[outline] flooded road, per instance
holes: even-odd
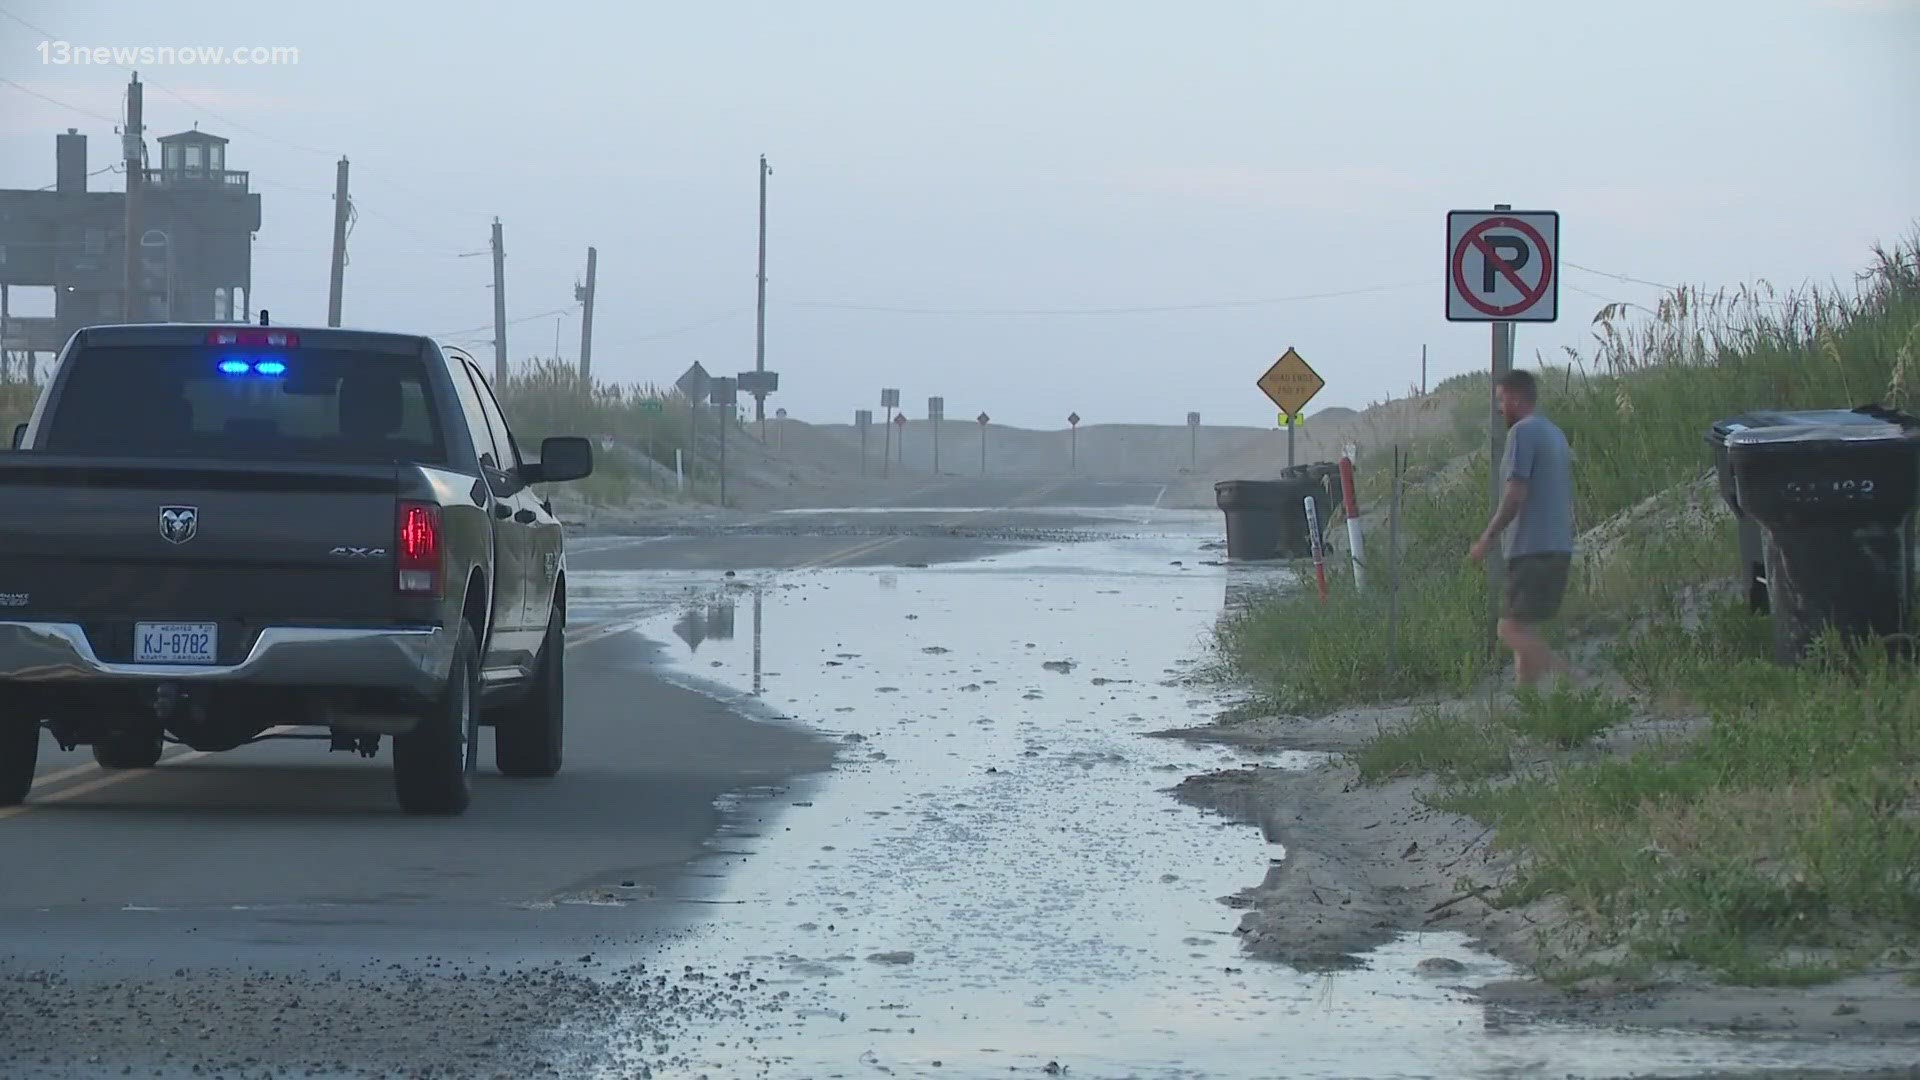
[[[410,820],[391,807],[387,764],[276,742],[109,776],[49,753],[31,802],[0,822],[0,1076],[609,1077],[1343,1077],[1726,1076],[1785,1066],[1905,1066],[1913,1049],[1642,1033],[1526,1021],[1486,1008],[1463,988],[1513,974],[1451,933],[1400,937],[1340,974],[1309,974],[1245,958],[1235,898],[1286,857],[1285,839],[1178,802],[1168,792],[1190,775],[1249,767],[1319,769],[1323,755],[1253,752],[1154,736],[1207,721],[1228,697],[1201,678],[1210,630],[1225,607],[1288,579],[1285,568],[1223,565],[1217,516],[1155,509],[1156,485],[1046,484],[930,493],[920,506],[716,518],[571,539],[567,764],[561,777],[529,784],[482,772],[473,809],[457,821]],[[1438,978],[1418,970],[1434,957],[1461,965]]]
[[[668,1049],[612,1026],[599,1035],[657,1075],[719,1076],[1462,1077],[1689,1075],[1711,1070],[1906,1064],[1901,1052],[1674,1034],[1653,1035],[1503,1021],[1461,989],[1515,974],[1453,934],[1408,935],[1371,955],[1362,970],[1310,975],[1241,958],[1230,895],[1259,880],[1285,849],[1253,830],[1174,802],[1165,792],[1186,775],[1250,763],[1310,769],[1321,759],[1305,752],[1261,757],[1150,736],[1206,719],[1224,701],[1194,674],[1227,594],[1285,571],[1219,566],[1211,515],[1155,514],[1148,507],[1137,537],[1030,549],[945,565],[747,573],[637,628],[660,647],[662,678],[836,741],[841,763],[724,830],[699,886],[713,917],[632,959],[673,977],[746,973],[770,1005],[688,1024]],[[582,580],[611,595],[640,577],[610,572]],[[1439,956],[1463,967],[1439,979],[1416,972],[1418,962]]]

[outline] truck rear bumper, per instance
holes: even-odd
[[[438,696],[451,669],[454,637],[441,628],[268,627],[262,630],[245,659],[231,665],[177,665],[104,662],[97,656],[82,627],[72,623],[0,621],[0,681],[51,686],[65,683],[168,682],[237,684],[262,687],[300,687],[389,690],[431,699]]]

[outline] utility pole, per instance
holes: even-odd
[[[582,383],[588,387],[592,386],[590,365],[592,328],[596,283],[597,249],[590,246],[587,253],[587,268],[584,288],[576,288],[576,299],[583,304],[580,347],[580,371]]]
[[[764,154],[759,158],[759,202],[756,349],[756,382],[754,390],[756,420],[760,429],[761,441],[765,441],[765,404],[766,390],[764,385],[765,357],[766,261],[767,179],[771,171]]]
[[[338,161],[334,199],[333,241],[330,278],[328,327],[340,327],[342,318],[343,282],[345,261],[349,203],[348,189],[349,167],[348,159],[344,156]]]
[[[493,221],[491,231],[491,248],[493,267],[494,317],[495,387],[503,389],[507,381],[508,371],[506,329],[507,330],[504,272],[504,256],[502,226],[497,215]]]
[[[137,322],[139,309],[139,276],[142,198],[144,182],[143,87],[135,71],[127,88],[126,111],[127,121],[122,133],[126,180],[125,211],[125,262],[123,286],[123,322]]]
[[[1420,383],[1421,391],[1423,397],[1427,394],[1428,371],[1427,346],[1423,343],[1421,358],[1421,379]]]

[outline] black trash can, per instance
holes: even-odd
[[[1310,496],[1315,504],[1315,520],[1318,525],[1321,541],[1324,546],[1331,500],[1323,480],[1309,476],[1298,476],[1280,482],[1287,486],[1281,496],[1285,504],[1282,520],[1286,530],[1282,540],[1282,555],[1302,559],[1312,555],[1312,539],[1305,510],[1305,500]]]
[[[1742,431],[1789,426],[1824,425],[1867,428],[1893,420],[1897,422],[1900,415],[1868,404],[1853,410],[1757,410],[1716,421],[1705,436],[1705,440],[1712,448],[1719,490],[1736,519],[1742,583],[1752,610],[1763,614],[1769,610],[1768,586],[1765,564],[1765,539],[1759,523],[1742,510],[1735,488],[1734,475],[1728,463],[1728,438]]]
[[[1726,448],[1739,510],[1756,521],[1764,534],[1765,579],[1770,606],[1776,658],[1785,661],[1800,659],[1811,641],[1830,625],[1850,639],[1883,638],[1905,651],[1914,629],[1914,519],[1920,499],[1920,424],[1893,423],[1869,415],[1867,420],[1750,428],[1728,434]]]
[[[1233,480],[1216,482],[1216,503],[1225,514],[1228,558],[1241,561],[1258,561],[1306,556],[1312,551],[1303,500],[1312,495],[1324,538],[1327,497],[1324,483],[1300,476],[1275,481]]]

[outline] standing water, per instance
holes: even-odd
[[[666,1076],[1457,1077],[1681,1075],[1716,1069],[1836,1064],[1837,1046],[1500,1022],[1460,988],[1515,974],[1453,934],[1408,935],[1371,954],[1361,969],[1312,975],[1242,957],[1228,896],[1259,881],[1284,851],[1253,830],[1177,803],[1166,792],[1187,774],[1252,763],[1311,769],[1315,754],[1250,755],[1148,737],[1151,732],[1202,722],[1222,702],[1189,680],[1239,569],[1221,568],[1195,535],[1072,544],[933,568],[813,571],[745,579],[657,617],[640,631],[662,645],[667,678],[821,732],[843,744],[841,764],[818,781],[731,807],[737,826],[718,840],[697,896],[711,917],[637,960],[670,979],[737,979],[756,987],[761,1005],[691,1022],[671,1042],[603,1031],[635,1069]],[[1414,973],[1417,961],[1435,955],[1460,961],[1467,971],[1443,983]],[[585,575],[588,588],[618,592],[622,575]],[[1861,1056],[1850,1065],[1896,1064],[1885,1056]]]

